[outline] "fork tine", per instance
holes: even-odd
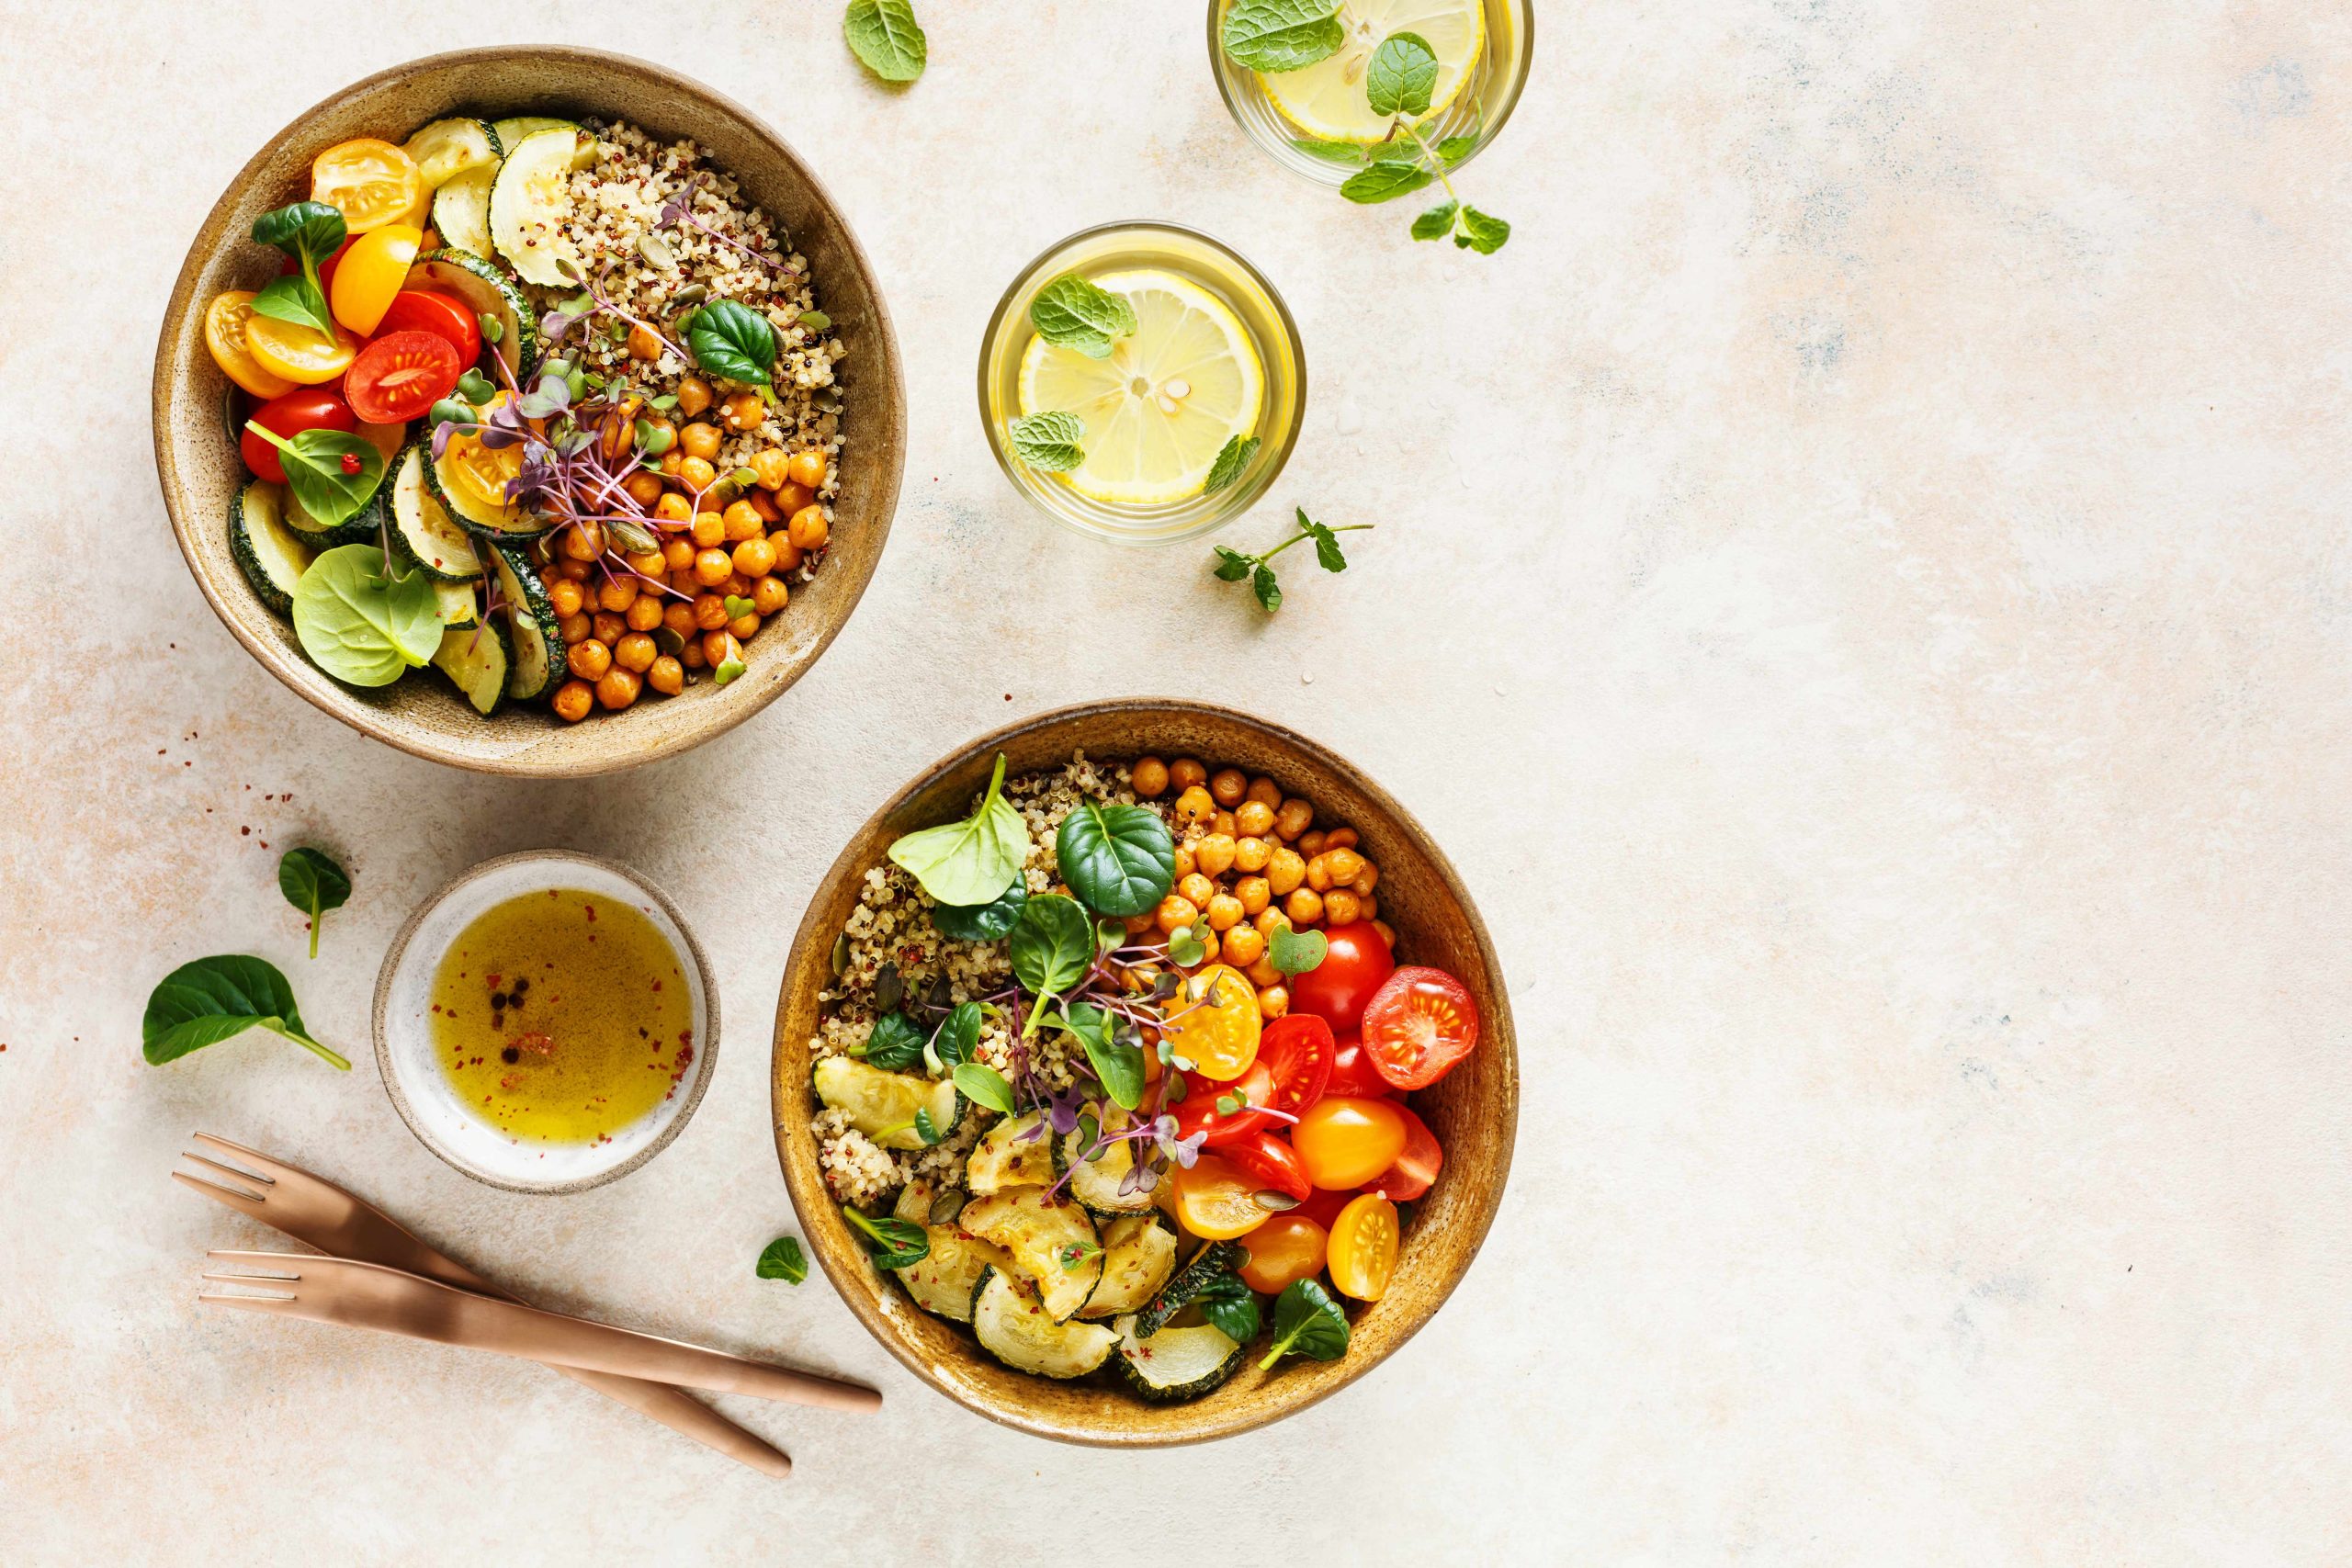
[[[317,1255],[233,1249],[210,1249],[206,1254],[208,1258],[264,1270],[280,1272],[290,1278],[300,1278],[300,1265],[330,1266],[339,1260]]]
[[[264,1200],[261,1194],[249,1192],[183,1172],[175,1170],[171,1173],[175,1180],[242,1213],[259,1218],[264,1207]]]
[[[200,1292],[197,1299],[200,1303],[230,1305],[245,1310],[284,1315],[301,1316],[305,1314],[294,1310],[297,1303],[291,1297],[268,1297]]]
[[[275,1184],[268,1177],[256,1175],[190,1151],[183,1151],[182,1158],[209,1168],[233,1181],[254,1187],[267,1187]],[[266,1197],[266,1193],[256,1191],[252,1194],[257,1201]]]
[[[205,1280],[254,1287],[257,1287],[289,1292],[300,1282],[296,1278],[277,1278],[262,1275],[206,1271],[199,1276]]]
[[[198,1131],[190,1134],[196,1141],[233,1156],[248,1163],[259,1173],[245,1179],[269,1183],[288,1173],[292,1169],[254,1150],[229,1140]]]

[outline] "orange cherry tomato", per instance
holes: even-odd
[[[1365,1006],[1361,1027],[1363,1044],[1379,1074],[1395,1087],[1409,1090],[1426,1087],[1445,1075],[1476,1045],[1480,1024],[1478,1012],[1465,987],[1452,976],[1431,967],[1408,966],[1396,969]]]
[[[1204,1153],[1191,1168],[1179,1168],[1174,1174],[1177,1219],[1185,1231],[1207,1240],[1232,1239],[1251,1233],[1269,1220],[1271,1213],[1254,1200],[1261,1184],[1221,1157]]]
[[[429,213],[430,192],[415,162],[400,147],[377,139],[362,138],[340,143],[321,153],[312,164],[311,199],[332,204],[343,212],[348,231],[360,234],[396,222],[422,230]]]
[[[487,507],[503,508],[508,506],[507,485],[521,475],[524,452],[523,443],[494,449],[483,446],[477,432],[455,431],[447,445],[439,465],[450,481],[462,486],[472,498]],[[501,389],[484,408],[485,412],[503,405],[512,394]]]
[[[1276,1214],[1239,1242],[1249,1256],[1238,1273],[1252,1291],[1276,1295],[1298,1280],[1312,1278],[1323,1270],[1327,1254],[1328,1234],[1323,1226],[1295,1213]]]
[[[1183,980],[1178,995],[1168,1003],[1171,1021],[1161,1028],[1162,1036],[1176,1055],[1191,1059],[1202,1076],[1222,1082],[1238,1078],[1256,1059],[1260,1043],[1261,1020],[1255,988],[1244,975],[1228,965],[1213,963]]]
[[[1442,1148],[1435,1135],[1413,1111],[1397,1103],[1392,1107],[1403,1120],[1406,1129],[1406,1145],[1395,1163],[1387,1170],[1365,1184],[1367,1190],[1381,1193],[1394,1202],[1419,1200],[1434,1182],[1443,1165]]]
[[[358,337],[341,328],[332,339],[310,326],[255,314],[246,322],[245,338],[255,360],[266,369],[296,384],[315,385],[334,381],[347,368],[360,345]]]
[[[1307,1111],[1291,1133],[1292,1143],[1315,1187],[1329,1189],[1359,1188],[1388,1169],[1403,1151],[1408,1136],[1403,1120],[1393,1104],[1381,1100],[1327,1097]]]
[[[1358,1301],[1375,1302],[1385,1293],[1396,1266],[1399,1242],[1398,1216],[1393,1202],[1367,1192],[1357,1197],[1342,1210],[1334,1224],[1328,1243],[1328,1265],[1334,1287]]]
[[[220,369],[234,383],[259,399],[275,399],[294,389],[295,382],[261,364],[253,354],[248,338],[254,291],[232,290],[217,295],[207,309],[204,325],[206,346]]]
[[[365,337],[377,332],[388,310],[401,292],[417,255],[423,234],[417,228],[393,222],[357,236],[342,254],[328,291],[331,310],[336,321]]]

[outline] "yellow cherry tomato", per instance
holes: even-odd
[[[1242,1239],[1248,1258],[1238,1272],[1251,1290],[1275,1296],[1298,1280],[1312,1278],[1323,1270],[1327,1255],[1328,1233],[1312,1220],[1297,1213],[1278,1213]]]
[[[1193,1061],[1201,1074],[1216,1081],[1230,1081],[1246,1073],[1256,1058],[1261,1027],[1256,991],[1243,974],[1228,965],[1213,963],[1186,978],[1167,1010],[1170,1017],[1160,1032],[1175,1054]]]
[[[335,206],[344,215],[348,231],[361,233],[397,222],[422,229],[429,209],[430,191],[416,163],[399,147],[381,140],[362,138],[336,144],[319,155],[312,164],[311,198]]]
[[[373,333],[403,286],[415,260],[423,236],[419,228],[394,222],[373,230],[355,239],[337,263],[330,291],[331,310],[336,321],[364,337]]]
[[[524,448],[520,442],[496,450],[483,446],[477,433],[454,432],[439,465],[449,482],[457,483],[485,507],[501,508],[510,505],[506,486],[521,474]],[[507,402],[511,394],[501,389],[483,409],[484,415]]]
[[[291,390],[296,383],[258,363],[251,349],[247,332],[253,317],[251,304],[255,296],[253,291],[231,290],[217,296],[208,308],[204,323],[206,346],[220,369],[240,388],[265,400]]]
[[[1254,1195],[1261,1185],[1217,1156],[1203,1153],[1191,1168],[1179,1168],[1174,1174],[1177,1216],[1183,1230],[1206,1240],[1232,1239],[1251,1233],[1272,1217],[1270,1212],[1257,1202]]]
[[[246,338],[254,356],[265,368],[300,385],[314,385],[334,380],[348,367],[361,344],[357,336],[341,328],[333,339],[306,325],[254,314],[246,323]]]
[[[1348,1190],[1363,1185],[1389,1169],[1405,1147],[1408,1128],[1394,1108],[1382,1100],[1327,1097],[1307,1109],[1292,1130],[1292,1144],[1315,1187],[1330,1190]]]
[[[1328,1245],[1328,1264],[1333,1285],[1344,1294],[1363,1302],[1377,1301],[1384,1294],[1393,1274],[1398,1252],[1399,1230],[1396,1208],[1382,1196],[1367,1193],[1351,1200],[1335,1218]]]

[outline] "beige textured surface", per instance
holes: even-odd
[[[12,1562],[1101,1561],[1091,1495],[1159,1481],[1195,1526],[1216,1498],[1308,1555],[1597,1562],[2340,1562],[2352,1556],[2352,1161],[2345,931],[2352,909],[2352,559],[2345,552],[2350,22],[2326,0],[2254,5],[1783,0],[1547,7],[1530,98],[1467,184],[1520,230],[1491,262],[1408,244],[1398,210],[1357,212],[1286,181],[1227,125],[1185,0],[925,5],[934,65],[908,94],[871,87],[839,49],[834,0],[724,7],[10,4],[0,211],[0,475],[18,618],[6,648],[0,1020],[0,1555]],[[1080,1453],[998,1430],[914,1385],[823,1289],[755,1282],[752,1256],[793,1220],[770,1151],[758,1033],[799,900],[849,825],[946,743],[1015,712],[1122,690],[1247,698],[1363,761],[1429,824],[1480,896],[1514,981],[1527,1079],[1520,1156],[1496,1237],[1439,1322],[1370,1381],[1265,1434],[1166,1455]],[[368,745],[255,669],[202,605],[166,533],[140,422],[154,322],[187,234],[254,143],[336,81],[434,49],[536,36],[651,53],[770,116],[843,197],[899,314],[914,407],[905,507],[865,606],[813,675],[755,721],[684,761],[571,787],[471,779]],[[1344,580],[1305,572],[1273,624],[1177,556],[1086,548],[1019,511],[985,454],[970,390],[981,322],[1004,278],[1056,235],[1129,213],[1191,220],[1237,238],[1283,288],[1306,333],[1316,400],[1281,497],[1381,526]],[[374,965],[410,902],[476,858],[548,842],[627,859],[677,895],[710,948],[735,1033],[697,1122],[643,1173],[565,1201],[499,1195],[447,1170],[401,1130],[362,1049]],[[193,1308],[198,1252],[260,1235],[164,1180],[189,1128],[259,1143],[348,1179],[473,1263],[552,1303],[873,1378],[890,1402],[872,1422],[734,1404],[797,1459],[793,1480],[758,1481],[533,1368]],[[348,1077],[260,1039],[150,1071],[135,1049],[144,990],[172,963],[243,946],[287,965],[320,1032],[361,1060]],[[276,850],[307,838],[345,848],[361,889],[311,964],[270,880]]]

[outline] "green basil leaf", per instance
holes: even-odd
[[[924,1034],[902,1012],[890,1011],[876,1021],[861,1055],[868,1065],[891,1072],[911,1071],[922,1060],[926,1042]]]
[[[254,313],[305,326],[334,341],[338,333],[322,288],[305,273],[300,272],[274,279],[257,292],[249,305]]]
[[[1260,1364],[1261,1371],[1270,1369],[1285,1354],[1301,1354],[1317,1360],[1335,1360],[1347,1350],[1351,1333],[1344,1313],[1320,1285],[1309,1279],[1295,1281],[1277,1297],[1274,1316],[1274,1337],[1272,1349]]]
[[[1049,344],[1070,348],[1097,359],[1106,357],[1114,340],[1136,332],[1138,323],[1131,305],[1124,297],[1106,291],[1075,273],[1067,273],[1050,281],[1032,301],[1028,313],[1035,330]]]
[[[1236,435],[1228,439],[1215,459],[1202,491],[1203,495],[1213,494],[1227,487],[1239,478],[1262,445],[1259,437]]]
[[[1056,411],[1014,419],[1007,430],[1017,457],[1029,466],[1045,471],[1062,472],[1077,468],[1084,462],[1083,440],[1086,433],[1083,422],[1077,414]]]
[[[1300,931],[1278,923],[1270,938],[1267,950],[1268,959],[1274,968],[1290,976],[1319,968],[1329,953],[1329,939],[1321,931]]]
[[[355,686],[374,687],[390,684],[410,668],[423,667],[438,649],[442,630],[437,598],[431,582],[421,571],[387,577],[383,551],[376,545],[354,544],[331,548],[315,558],[299,580],[293,597],[293,619],[297,637],[305,653],[328,675]]]
[[[171,972],[152,990],[142,1020],[142,1054],[150,1065],[162,1065],[258,1026],[298,1043],[340,1069],[349,1069],[349,1061],[308,1035],[288,982],[278,969],[260,958],[232,954],[198,959]]]
[[[1225,581],[1238,581],[1246,579],[1258,563],[1255,558],[1222,546],[1214,547],[1218,563],[1213,570],[1216,577]]]
[[[1338,17],[1339,0],[1240,0],[1227,15],[1220,31],[1220,45],[1227,56],[1248,70],[1277,73],[1300,69],[1334,55],[1345,44],[1345,28]]]
[[[1463,209],[1463,234],[1457,237],[1457,244],[1471,249],[1481,254],[1491,254],[1499,250],[1510,236],[1510,226],[1507,221],[1487,215],[1472,207]]]
[[[1036,995],[1061,995],[1076,985],[1091,970],[1096,956],[1092,923],[1077,900],[1058,894],[1031,898],[1023,908],[1009,940],[1009,956],[1015,977],[1023,987]]]
[[[1422,213],[1414,220],[1410,230],[1411,237],[1417,241],[1429,241],[1443,239],[1452,231],[1460,205],[1457,201],[1449,200]]]
[[[904,835],[890,845],[888,857],[912,874],[937,903],[959,906],[987,905],[999,897],[1020,872],[1032,847],[1024,820],[1001,793],[1007,762],[1001,752],[979,807],[971,818]]]
[[[1417,161],[1385,156],[1342,183],[1339,193],[1347,199],[1361,204],[1374,204],[1387,201],[1420,189],[1430,184],[1433,175]]]
[[[772,1241],[762,1253],[755,1266],[755,1276],[761,1279],[782,1279],[794,1285],[804,1281],[808,1274],[808,1264],[798,1238],[786,1235]]]
[[[882,80],[896,84],[910,83],[920,77],[927,63],[927,39],[908,0],[851,0],[844,16],[843,29],[848,47],[863,65]]]
[[[1116,1039],[1111,1014],[1091,1003],[1080,1002],[1067,1007],[1054,1022],[1079,1039],[1106,1094],[1124,1110],[1134,1110],[1140,1104],[1146,1086],[1142,1052],[1139,1045]]]
[[[314,848],[300,847],[286,852],[279,863],[277,876],[280,891],[289,904],[308,915],[310,927],[310,956],[315,960],[320,929],[324,912],[342,907],[349,897],[353,887],[347,874],[331,858]]]
[[[967,1100],[1005,1115],[1012,1114],[1013,1100],[1010,1084],[997,1068],[974,1061],[966,1061],[956,1067],[952,1076],[958,1091]]]
[[[299,259],[306,255],[321,260],[332,255],[347,236],[347,224],[341,210],[329,203],[304,200],[265,213],[255,220],[250,231],[252,239]]]
[[[1429,112],[1439,68],[1438,57],[1425,38],[1406,30],[1386,37],[1374,51],[1365,75],[1368,104],[1374,114],[1419,116]]]
[[[1174,841],[1159,814],[1143,806],[1107,804],[1086,798],[1063,818],[1057,835],[1057,858],[1061,877],[1087,907],[1105,916],[1132,917],[1152,910],[1166,896],[1174,880]]]
[[[987,942],[1001,940],[1010,933],[1028,896],[1025,883],[1018,874],[1005,891],[989,903],[967,906],[936,904],[931,909],[932,921],[942,935],[958,942]]]
[[[778,346],[774,328],[764,317],[734,300],[720,300],[699,308],[687,323],[687,344],[701,369],[726,378],[758,385],[766,385]]]
[[[1279,610],[1283,595],[1272,568],[1261,562],[1255,569],[1251,581],[1252,592],[1263,610],[1270,614]]]

